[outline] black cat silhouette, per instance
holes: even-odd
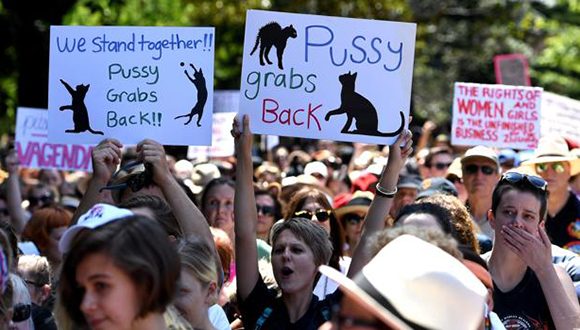
[[[342,86],[341,93],[341,104],[339,108],[328,112],[324,118],[328,122],[331,116],[337,115],[345,113],[347,116],[347,120],[340,133],[355,134],[388,137],[396,136],[401,133],[404,128],[405,120],[403,112],[400,112],[401,122],[400,126],[396,131],[384,133],[378,131],[378,117],[376,109],[369,100],[355,91],[356,72],[352,74],[350,72],[339,76],[339,80]],[[352,123],[353,119],[356,119],[356,129],[353,131],[348,131]]]
[[[264,58],[268,64],[272,64],[268,57],[270,51],[273,45],[275,46],[277,51],[278,67],[283,70],[282,58],[286,46],[288,38],[297,38],[297,32],[292,25],[283,28],[276,22],[271,22],[259,29],[254,47],[250,54],[253,55],[260,43],[260,65],[265,66]]]
[[[73,115],[74,129],[68,129],[64,131],[67,133],[79,133],[83,132],[88,131],[93,134],[105,135],[102,131],[96,131],[91,128],[90,125],[87,107],[84,102],[85,97],[91,84],[85,85],[77,85],[76,90],[72,88],[69,84],[62,79],[59,80],[65,87],[72,97],[71,105],[64,105],[59,108],[60,111],[67,110],[73,110]]]
[[[191,122],[194,115],[198,114],[197,126],[200,127],[204,109],[205,104],[207,100],[208,94],[206,86],[206,82],[201,67],[198,71],[193,64],[189,64],[194,69],[193,80],[185,69],[184,72],[188,79],[193,83],[197,90],[197,101],[195,105],[191,110],[189,114],[181,115],[174,118],[175,119],[187,117],[190,118],[183,125],[187,125]],[[181,65],[183,66],[183,62]]]

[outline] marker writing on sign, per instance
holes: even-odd
[[[342,51],[334,49],[337,47],[333,43],[335,39],[335,35],[332,29],[323,25],[310,25],[305,28],[305,62],[309,62],[312,52],[318,48],[328,48],[328,53],[331,63],[335,66],[340,67],[344,65],[349,61],[355,64],[367,63],[372,64],[378,64],[382,63],[382,67],[385,71],[390,72],[396,71],[402,66],[403,52],[403,42],[393,42],[377,37],[367,37],[359,35],[352,38],[350,48],[344,48]]]

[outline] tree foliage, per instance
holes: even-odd
[[[457,81],[488,83],[494,83],[493,58],[497,54],[520,53],[526,55],[530,63],[532,84],[553,92],[580,99],[580,0],[530,0],[526,1],[504,0],[377,0],[373,1],[353,0],[135,0],[59,0],[54,8],[47,6],[34,10],[41,1],[3,0],[0,4],[0,64],[0,132],[5,132],[14,125],[14,111],[16,106],[46,106],[46,98],[37,96],[47,94],[47,79],[31,87],[26,84],[34,77],[48,76],[48,26],[52,24],[83,25],[186,26],[216,26],[215,73],[215,89],[239,89],[244,35],[245,11],[250,8],[336,16],[414,22],[418,23],[416,44],[412,102],[414,115],[419,121],[429,118],[444,126],[449,122],[453,83]],[[44,52],[40,62],[43,69],[33,63],[39,56],[23,56],[36,52]],[[22,28],[32,31],[25,35],[19,32]],[[30,38],[24,42],[18,39],[23,37]]]

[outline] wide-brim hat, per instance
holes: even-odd
[[[460,330],[477,328],[483,321],[487,290],[479,279],[457,259],[435,246],[412,235],[402,235],[389,243],[351,280],[341,273],[328,266],[319,266],[319,271],[338,284],[344,294],[354,299],[363,308],[386,324],[397,329],[410,329],[418,326],[430,329]],[[408,262],[409,260],[423,260],[419,263]]]
[[[339,208],[335,210],[335,214],[339,220],[343,216],[350,213],[365,213],[367,212],[374,197],[374,193],[367,191],[357,191],[353,194],[352,194],[350,199],[346,205]]]
[[[570,165],[570,172],[572,176],[576,175],[580,173],[580,158],[577,157],[569,150],[568,145],[563,137],[558,135],[547,135],[539,139],[538,145],[531,158],[522,163],[521,165],[534,167],[534,164],[560,162],[568,162]]]

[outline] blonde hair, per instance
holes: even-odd
[[[215,255],[210,246],[198,239],[193,237],[190,237],[186,239],[180,240],[177,245],[177,251],[180,257],[182,269],[186,270],[198,280],[205,289],[211,282],[218,283],[218,264],[216,260]],[[215,304],[217,300],[217,290],[215,295],[210,304]]]
[[[51,276],[51,268],[49,263],[46,257],[34,255],[21,255],[18,261],[18,272],[22,275],[29,280],[34,282],[35,286],[41,286],[46,284],[50,285],[51,283],[50,274]]]

